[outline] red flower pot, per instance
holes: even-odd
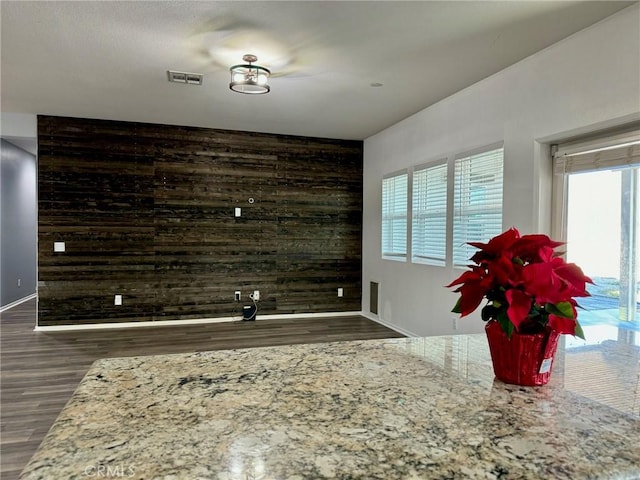
[[[514,332],[509,339],[497,321],[492,320],[487,323],[485,329],[488,340],[495,376],[500,380],[506,383],[529,386],[545,385],[549,380],[559,337],[556,331],[549,329],[545,333],[531,334],[521,334]]]

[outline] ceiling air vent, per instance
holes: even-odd
[[[203,74],[196,73],[192,73],[168,70],[167,73],[169,82],[196,85],[201,85],[203,81]]]

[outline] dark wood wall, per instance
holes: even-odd
[[[239,306],[234,300],[234,292],[241,289],[245,305],[252,290],[260,290],[259,315],[345,311],[360,311],[361,303],[362,142],[275,135],[174,126],[43,116],[38,117],[39,260],[39,326],[220,317],[230,317]],[[54,254],[53,245],[57,240],[66,242],[66,252]],[[123,295],[123,306],[114,306],[115,294]],[[234,217],[234,207],[242,208],[242,217]],[[337,288],[344,288],[344,298],[337,297]]]

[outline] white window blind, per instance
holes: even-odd
[[[445,266],[446,252],[447,189],[447,166],[446,161],[439,164],[414,170],[413,177],[412,204],[412,261],[418,263],[424,263],[432,265]]]
[[[407,225],[408,203],[408,174],[405,172],[383,178],[382,191],[382,256],[386,258],[397,259],[402,259],[406,258],[407,248]]]
[[[489,150],[455,159],[454,176],[453,248],[453,262],[455,266],[463,266],[469,264],[468,260],[477,250],[466,242],[486,242],[492,237],[502,233],[503,186],[503,148],[494,148]]]
[[[553,155],[554,160],[554,173],[559,175],[574,173],[640,166],[640,130],[639,130],[582,141],[562,144],[557,146]]]

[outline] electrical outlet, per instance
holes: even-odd
[[[241,217],[241,208],[239,207],[235,207],[234,212],[234,216],[237,217]]]
[[[344,292],[343,288],[339,288],[338,287],[337,292],[338,297],[342,297],[344,296]]]
[[[250,295],[250,298],[255,301],[259,301],[260,299],[260,294],[259,290],[254,290],[253,294]]]
[[[235,291],[235,301],[240,301],[241,299],[241,291]]]
[[[452,328],[453,330],[457,330],[458,328],[458,319],[457,317],[453,317],[452,320]]]
[[[17,279],[17,286],[20,287],[21,287],[21,279]]]
[[[114,298],[114,305],[119,306],[123,305],[122,304],[122,295],[118,294],[116,294]]]
[[[54,252],[65,252],[66,249],[65,242],[54,242]]]

